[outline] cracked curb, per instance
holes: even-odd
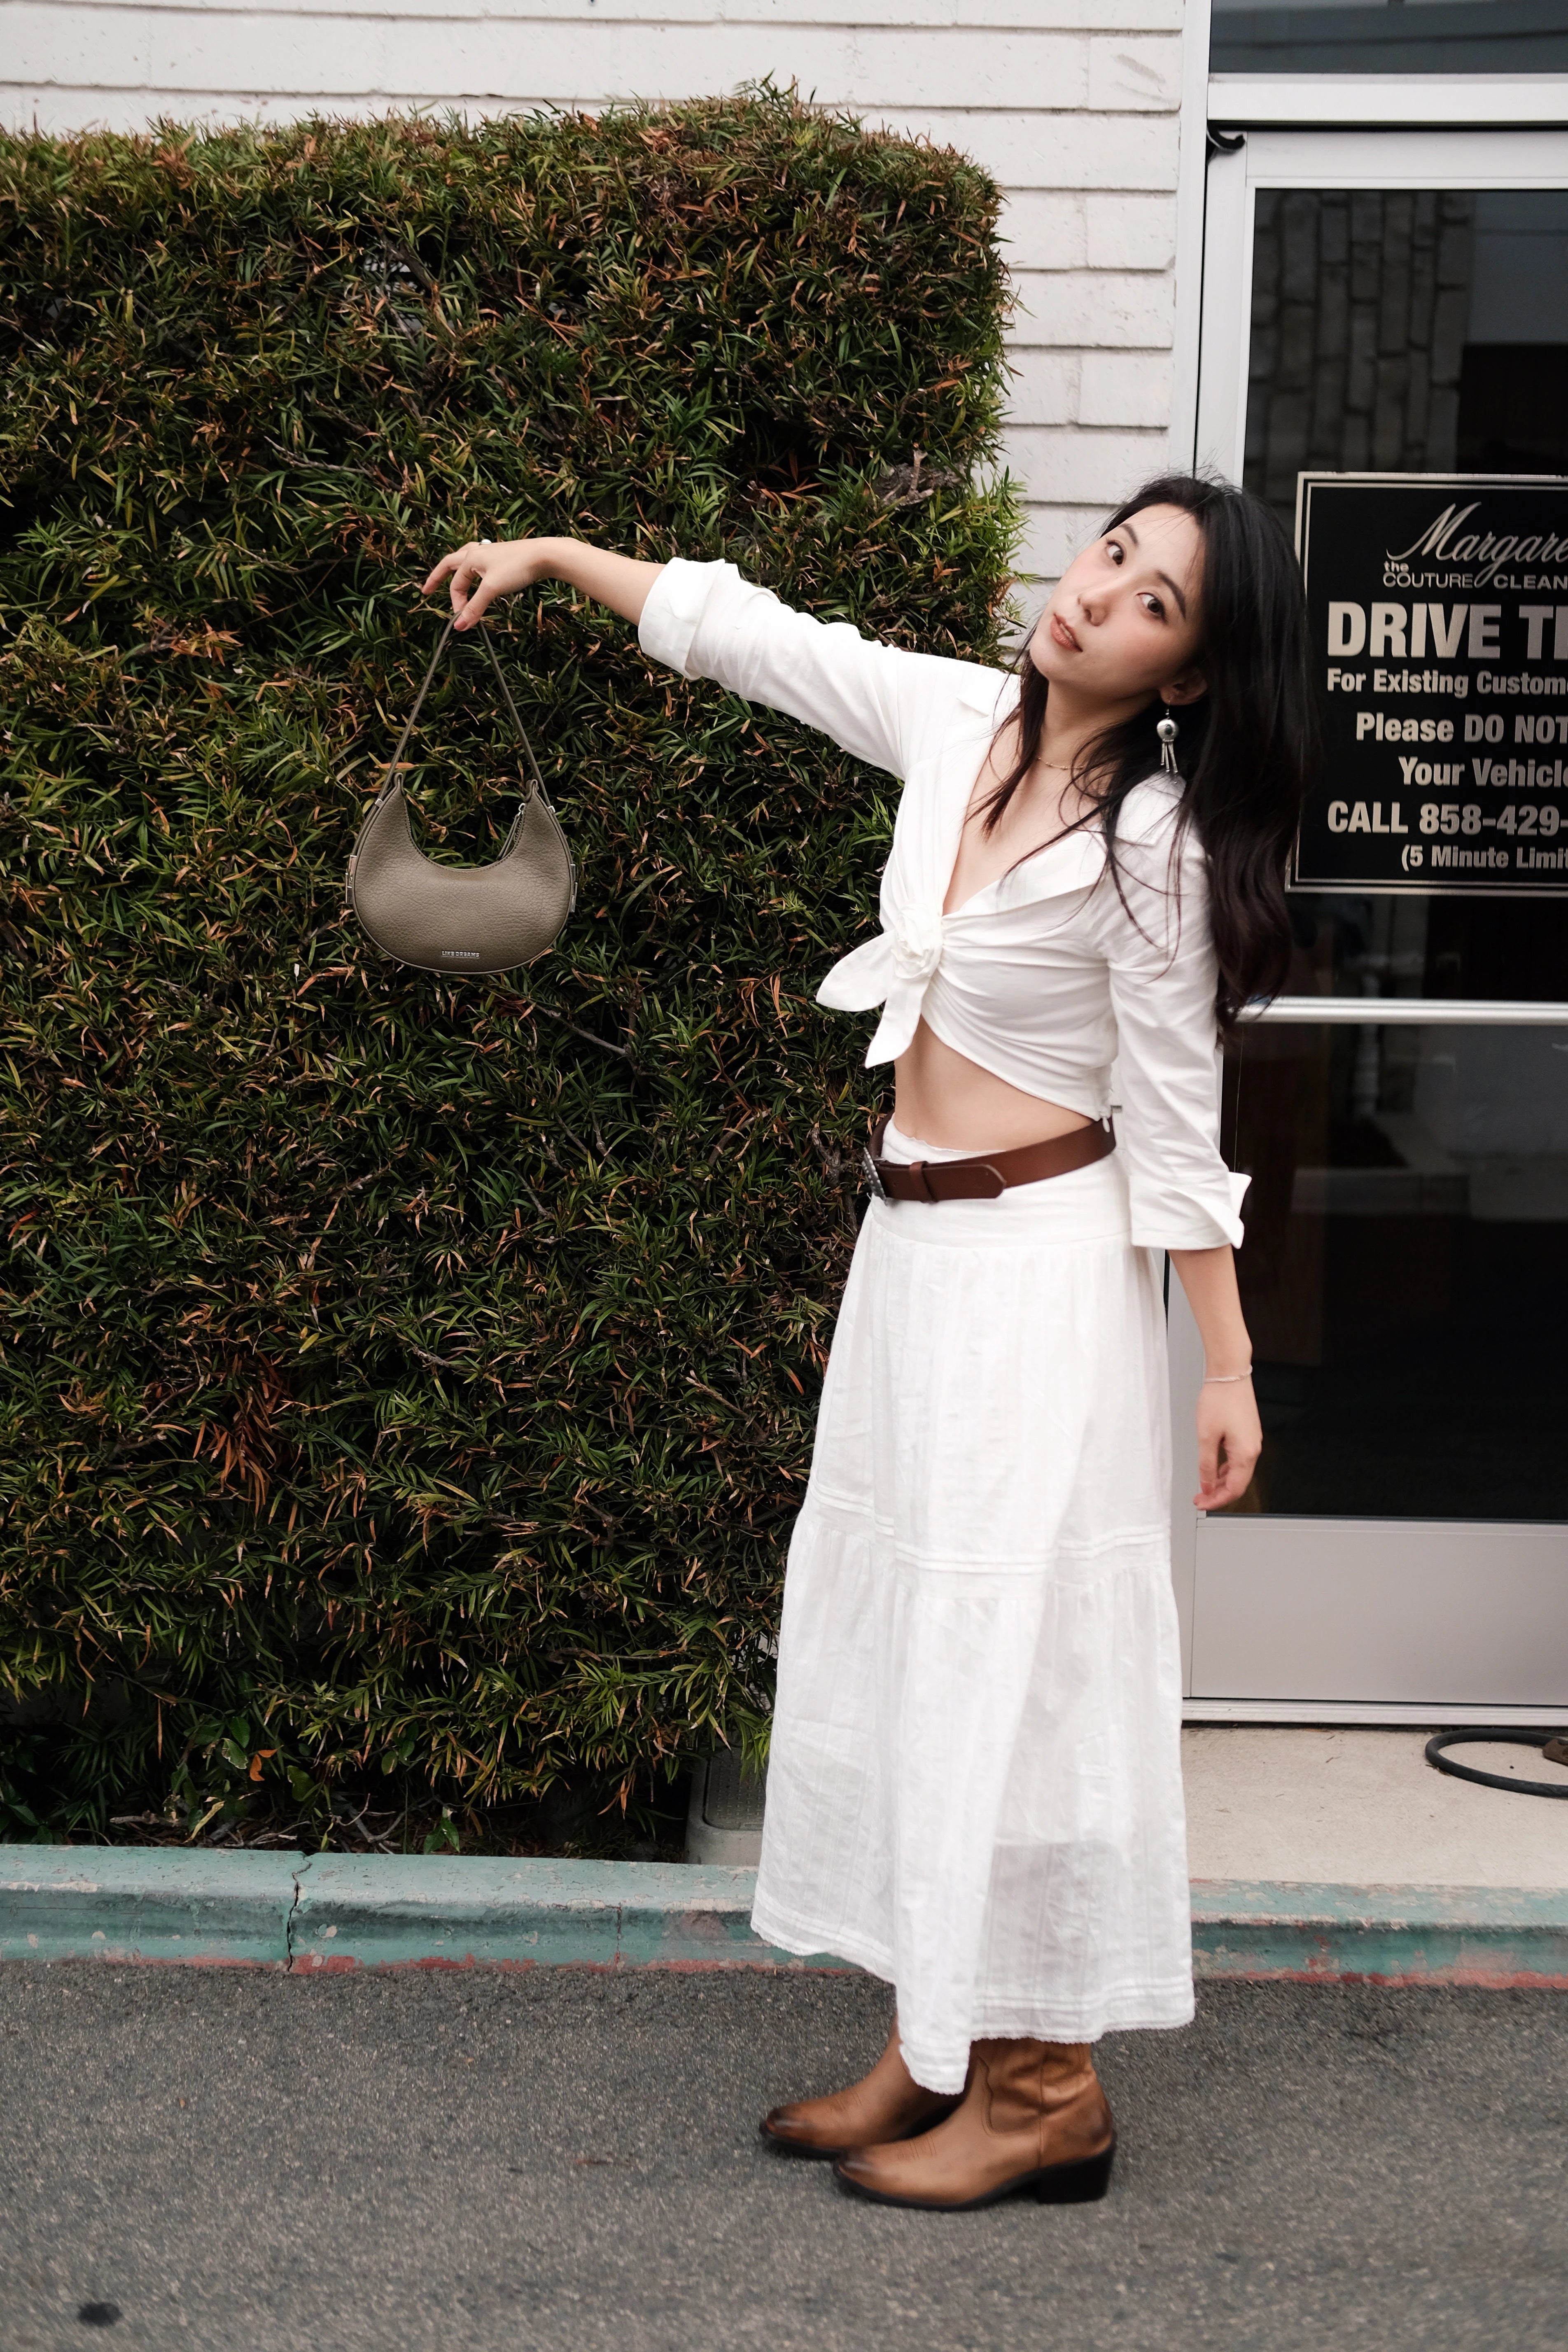
[[[830,1957],[807,1962],[762,1943],[749,1927],[754,1872],[731,1867],[422,1856],[360,1856],[217,1849],[0,1846],[0,1959],[106,1959],[121,1963],[256,1966],[289,1973],[335,1973],[367,1968],[501,1966],[844,1967]]]
[[[842,1969],[847,1964],[827,1955],[801,1959],[762,1943],[749,1927],[754,1872],[718,1866],[443,1856],[360,1856],[247,1850],[0,1846],[0,1959],[256,1967],[300,1975],[376,1969],[487,1967]],[[1204,1980],[1365,1981],[1568,1990],[1568,1891],[1200,1881],[1193,1886],[1194,1972]]]
[[[247,1850],[21,1846],[0,1846],[0,1958],[32,1959],[97,1958],[143,1963],[250,1966],[283,1969],[288,1965],[288,1921],[298,1871],[308,1864],[303,1853]]]
[[[299,1867],[291,1871],[290,1898],[285,1920],[284,1937],[285,1953],[283,1965],[287,1972],[292,1972],[295,1965],[295,1933],[301,1900],[301,1883],[310,1865],[310,1858],[301,1858]]]
[[[826,1955],[805,1962],[760,1941],[750,1927],[754,1871],[725,1866],[411,1856],[384,1857],[320,1854],[308,1865],[291,1932],[289,1966],[298,1972],[338,1972],[361,1968],[572,1965],[599,1967],[844,1967]]]

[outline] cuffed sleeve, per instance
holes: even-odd
[[[848,622],[825,622],[784,605],[772,592],[748,582],[728,562],[699,563],[678,559],[667,564],[644,606],[638,638],[647,655],[688,677],[710,679],[746,700],[783,712],[819,730],[854,757],[903,779],[932,729],[941,731],[956,698],[976,699],[977,685],[990,679],[993,698],[1004,680],[974,665],[910,652],[865,638]]]
[[[722,572],[737,578],[732,566],[700,563],[678,558],[665,563],[646,601],[639,624],[639,644],[648,657],[687,677],[705,674],[689,664],[705,605],[717,583],[715,575]]]
[[[1100,921],[1117,1033],[1118,1139],[1129,1175],[1132,1240],[1138,1246],[1197,1250],[1242,1241],[1240,1204],[1247,1182],[1228,1171],[1219,1150],[1219,1068],[1215,1007],[1216,967],[1208,922],[1206,876],[1201,847],[1190,829],[1178,847],[1173,845],[1175,802],[1133,809],[1148,788],[1141,787],[1125,806],[1131,821],[1117,841],[1124,904],[1109,873],[1101,885]]]

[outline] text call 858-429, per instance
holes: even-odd
[[[1324,762],[1298,835],[1289,880],[1296,889],[1568,896],[1568,478],[1304,473],[1299,479],[1297,537],[1323,697]]]

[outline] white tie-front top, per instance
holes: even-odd
[[[881,931],[836,963],[817,992],[823,1004],[850,1012],[883,1008],[867,1064],[893,1061],[908,1048],[921,1018],[951,1048],[1024,1092],[1100,1119],[1116,1100],[1135,1244],[1171,1249],[1239,1244],[1242,1180],[1231,1179],[1219,1154],[1215,981],[1204,854],[1191,829],[1174,842],[1181,784],[1156,772],[1124,801],[1118,828],[1119,895],[1097,829],[1068,834],[943,914],[965,815],[988,744],[1017,699],[1017,679],[1001,671],[866,640],[847,623],[824,624],[742,579],[731,564],[676,561],[666,566],[641,614],[640,644],[652,658],[817,727],[853,756],[905,780],[880,895]]]

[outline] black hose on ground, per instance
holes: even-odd
[[[1568,1734],[1500,1727],[1466,1728],[1437,1732],[1426,1742],[1426,1759],[1438,1770],[1479,1784],[1506,1790],[1557,1799],[1568,1799],[1568,1778],[1556,1784],[1520,1780],[1488,1772],[1456,1762],[1444,1752],[1448,1747],[1460,1744],[1498,1743],[1516,1744],[1534,1748],[1553,1762],[1568,1764]]]

